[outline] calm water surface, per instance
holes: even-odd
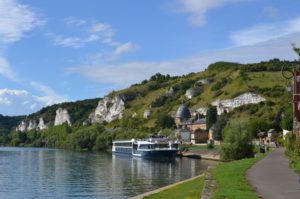
[[[84,153],[61,150],[33,148],[0,147],[0,199],[16,199],[57,198],[61,199],[68,198],[111,198],[115,199],[133,196],[185,179],[192,177],[201,173],[210,165],[216,164],[217,162],[184,158],[179,158],[171,162],[154,161],[124,156],[112,155],[108,153]]]

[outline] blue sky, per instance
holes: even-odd
[[[103,97],[111,91],[120,89],[148,78],[157,72],[165,74],[178,75],[201,71],[209,64],[218,61],[231,61],[243,63],[254,62],[276,58],[291,60],[298,58],[291,49],[291,42],[300,45],[300,1],[290,0],[121,0],[42,0],[0,0],[0,114],[7,115],[16,115],[32,113],[47,105],[60,102],[99,97]]]

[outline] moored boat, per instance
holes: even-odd
[[[176,141],[169,140],[166,138],[162,136],[153,136],[145,140],[138,140],[134,139],[128,140],[119,140],[113,141],[112,151],[113,153],[124,154],[133,155],[131,156],[146,158],[174,158],[176,155],[178,151],[178,142]]]

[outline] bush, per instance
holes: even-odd
[[[224,143],[221,148],[221,155],[222,159],[226,161],[243,159],[244,158],[253,157],[254,152],[253,151],[252,139],[249,132],[245,130],[245,125],[243,126],[240,124],[235,126],[231,126],[230,131],[228,131],[225,135]]]
[[[207,149],[213,149],[214,147],[214,140],[209,140],[209,143],[207,145]]]

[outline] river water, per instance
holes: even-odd
[[[183,158],[177,158],[173,161],[167,162],[148,160],[126,156],[113,155],[109,153],[99,153],[77,152],[54,149],[30,148],[4,147],[0,147],[0,199],[36,199],[55,198],[59,199],[70,198],[110,198],[114,199],[130,197],[174,183],[197,175],[203,173],[208,166],[217,164],[211,161]]]

